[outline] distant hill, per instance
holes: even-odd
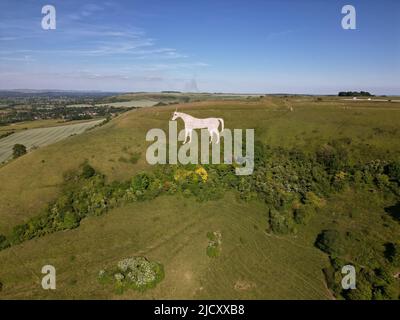
[[[67,97],[65,96],[72,97],[105,97],[119,94],[121,93],[113,92],[91,91],[85,91],[63,90],[44,90],[22,89],[17,89],[13,90],[0,90],[0,97],[4,98],[7,97],[15,97],[13,98],[20,97]]]

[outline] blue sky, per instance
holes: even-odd
[[[371,1],[367,0],[277,0],[273,1],[205,0],[82,1],[74,0],[51,1],[15,0],[0,0],[0,90],[17,88],[122,91],[153,91],[168,90],[224,92],[273,93],[335,93],[342,90],[367,90],[377,94],[400,94],[400,1],[394,0]],[[342,8],[346,3],[356,7],[357,30],[345,30],[341,28]],[[56,30],[41,29],[42,7],[48,3],[56,7]]]

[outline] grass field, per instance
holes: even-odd
[[[28,150],[32,148],[45,146],[54,143],[72,135],[79,134],[103,121],[101,118],[100,120],[60,126],[56,126],[45,128],[37,128],[29,129],[17,132],[0,140],[0,163],[9,159],[12,155],[12,149],[15,144],[22,144],[26,146]]]
[[[0,253],[3,262],[0,272],[2,281],[8,285],[4,288],[4,298],[27,298],[32,296],[36,298],[124,298],[128,299],[177,298],[187,299],[198,298],[289,298],[320,299],[329,298],[329,294],[324,285],[321,269],[325,262],[325,257],[309,244],[293,239],[281,240],[267,235],[263,229],[265,218],[263,207],[256,203],[244,205],[228,194],[224,200],[192,206],[192,201],[184,198],[166,197],[160,198],[149,204],[139,203],[116,210],[103,217],[89,219],[77,230],[36,240]],[[120,258],[141,255],[163,262],[167,278],[156,288],[143,294],[128,290],[123,296],[115,295],[110,287],[103,286],[95,281],[98,273],[103,267],[115,265]],[[58,265],[58,289],[53,292],[46,292],[40,288],[39,282],[41,278],[40,269],[43,263]],[[222,235],[222,250],[219,259],[210,259],[206,254],[207,239],[206,234],[210,230],[219,230]]]
[[[103,216],[85,218],[78,229],[59,232],[25,242],[0,252],[0,280],[3,284],[0,298],[89,298],[140,299],[164,298],[209,299],[219,298],[236,299],[331,299],[332,295],[326,287],[322,270],[328,263],[328,257],[314,246],[315,237],[322,229],[335,226],[341,230],[351,230],[371,241],[399,241],[399,226],[385,223],[384,207],[394,203],[392,198],[382,199],[369,193],[348,191],[328,198],[325,208],[296,234],[278,236],[266,233],[267,215],[265,204],[258,201],[244,202],[228,191],[223,199],[201,203],[178,195],[160,197],[150,201],[133,203],[112,210]],[[197,117],[223,117],[227,128],[255,128],[256,139],[269,145],[290,148],[296,147],[308,152],[333,139],[350,138],[352,148],[350,161],[400,158],[399,122],[400,118],[400,105],[388,102],[358,101],[344,101],[334,97],[306,97],[294,96],[255,98],[239,101],[206,101],[179,105],[179,110]],[[166,129],[175,106],[145,108],[122,114],[105,125],[81,134],[38,149],[0,168],[0,192],[0,233],[6,234],[16,225],[40,213],[60,192],[63,174],[68,170],[75,169],[86,160],[97,170],[105,174],[109,181],[123,181],[140,171],[153,169],[144,160],[147,144],[144,137],[150,128]],[[165,279],[155,288],[142,293],[131,290],[117,296],[110,285],[102,285],[97,280],[97,274],[101,269],[115,265],[121,258],[142,255],[164,264]],[[52,263],[57,269],[57,290],[50,292],[41,289],[41,266]],[[207,232],[220,231],[222,236],[221,254],[216,258],[207,257]],[[142,155],[136,164],[117,161],[121,157],[136,152]]]
[[[38,128],[43,128],[61,126],[75,124],[84,123],[88,122],[93,121],[93,119],[89,120],[78,120],[68,121],[61,119],[46,119],[44,120],[39,120],[19,122],[2,126],[0,126],[0,134],[4,132],[10,131],[14,131],[17,132],[23,130]]]

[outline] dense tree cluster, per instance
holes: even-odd
[[[363,91],[358,91],[360,92],[354,91],[348,91],[346,92],[339,92],[338,95],[339,96],[353,97],[362,96],[372,97],[373,95],[371,93]]]

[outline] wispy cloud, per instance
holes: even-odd
[[[207,63],[196,61],[187,53],[172,46],[160,45],[158,40],[147,34],[146,30],[130,24],[126,19],[124,23],[115,23],[115,20],[108,20],[105,16],[117,7],[111,2],[100,2],[82,5],[75,13],[70,10],[66,13],[62,14],[57,11],[57,29],[53,31],[45,31],[40,28],[40,15],[24,19],[20,17],[6,16],[0,22],[0,28],[6,31],[1,33],[0,42],[5,42],[0,54],[0,66],[3,78],[0,82],[0,86],[7,87],[29,87],[29,82],[36,86],[41,85],[47,87],[55,86],[58,82],[58,87],[84,86],[100,89],[106,89],[110,87],[153,89],[152,85],[171,87],[181,89],[190,82],[195,70],[207,67]],[[35,84],[31,79],[39,79]],[[195,87],[192,81],[191,86]]]
[[[91,3],[92,4],[87,4],[83,5],[80,11],[75,13],[72,13],[68,15],[68,18],[72,20],[80,20],[84,19],[104,10],[104,7],[97,4]]]
[[[16,40],[19,38],[17,37],[0,37],[0,41],[9,41]]]
[[[293,30],[281,30],[283,31],[272,32],[268,33],[266,37],[266,39],[270,40],[274,39],[283,38],[297,31]]]

